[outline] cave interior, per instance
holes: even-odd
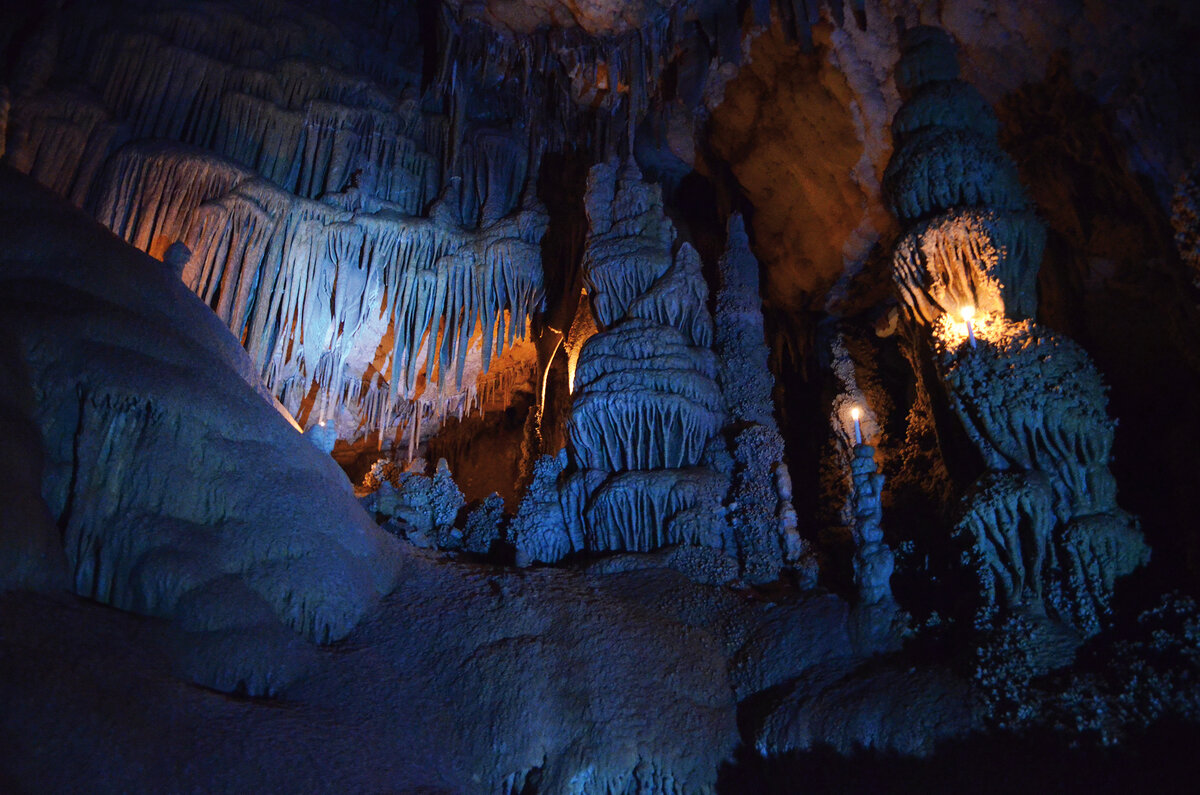
[[[0,8],[0,792],[716,793],[946,791],[1194,791],[1200,760],[1200,520],[1200,102],[1200,5],[1182,0],[743,0],[32,0]]]

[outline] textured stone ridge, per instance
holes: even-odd
[[[720,427],[723,417],[721,396],[716,383],[716,358],[709,350],[694,347],[677,329],[642,320],[629,320],[590,339],[582,348],[576,373],[576,395],[569,424],[572,454],[585,467],[609,470],[670,468],[697,465],[710,436]]]
[[[896,83],[909,97],[893,125],[899,144],[885,175],[885,192],[897,217],[911,224],[893,252],[893,279],[914,323],[928,331],[929,350],[919,337],[910,358],[919,363],[932,350],[933,368],[965,433],[980,454],[987,470],[965,499],[956,532],[965,540],[981,592],[981,623],[1009,620],[1018,613],[1061,622],[1050,634],[1094,635],[1106,619],[1114,581],[1146,562],[1149,556],[1136,520],[1117,507],[1115,479],[1109,469],[1115,423],[1108,417],[1106,389],[1089,357],[1076,343],[1029,320],[1037,311],[1036,277],[1046,233],[1029,206],[1011,161],[996,143],[994,120],[971,90],[958,83],[954,44],[943,31],[919,27],[903,35]]]
[[[1056,491],[1056,512],[1060,518],[1082,513],[1104,512],[1115,507],[1115,484],[1108,470],[1115,424],[1108,416],[1106,389],[1090,358],[1075,342],[1029,321],[1014,323],[998,320],[976,324],[977,349],[965,344],[959,331],[948,323],[938,326],[934,337],[943,379],[950,392],[952,404],[971,438],[992,470],[1040,470],[1051,477]]]
[[[8,319],[31,389],[41,396],[34,414],[46,461],[42,491],[47,511],[60,524],[68,578],[75,593],[127,610],[177,619],[183,628],[214,642],[211,657],[192,651],[185,667],[199,681],[217,687],[269,693],[283,684],[279,660],[293,656],[301,637],[320,643],[343,638],[394,584],[396,546],[360,509],[342,472],[279,415],[258,383],[245,353],[211,313],[162,263],[132,251],[77,213],[65,210],[8,170],[3,172],[4,257],[0,265]],[[257,633],[260,643],[242,646],[242,655],[219,650],[218,638]]]

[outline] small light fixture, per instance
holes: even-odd
[[[977,345],[973,329],[972,320],[975,313],[975,307],[971,305],[963,306],[960,311],[966,325],[966,329],[968,340],[972,349],[976,349]]]
[[[863,441],[861,430],[861,425],[860,421],[862,414],[861,408],[854,406],[850,413],[853,421],[855,442],[856,445],[861,445]]]

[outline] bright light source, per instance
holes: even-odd
[[[862,410],[856,406],[851,409],[851,416],[853,420],[858,421],[862,415]]]
[[[977,346],[973,328],[971,321],[975,314],[975,307],[971,305],[961,307],[960,311],[965,323],[967,337],[971,348],[975,349]]]

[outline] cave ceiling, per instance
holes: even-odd
[[[591,36],[605,36],[618,35],[642,28],[652,16],[681,3],[686,0],[635,0],[629,3],[618,0],[444,0],[447,6],[456,12],[461,18],[481,20],[498,30],[510,34],[528,34],[540,29],[553,28],[563,29],[576,28]]]

